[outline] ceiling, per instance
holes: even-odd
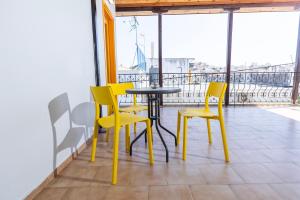
[[[221,13],[228,11],[226,10],[232,9],[236,12],[258,12],[293,11],[297,10],[300,6],[300,0],[115,0],[117,13],[118,16],[127,16],[152,15],[158,12],[162,12],[166,14],[198,14]]]

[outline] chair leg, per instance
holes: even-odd
[[[137,123],[134,123],[134,134],[136,137],[137,129]]]
[[[95,161],[96,150],[98,135],[98,125],[99,124],[95,123],[93,136],[92,141],[92,145],[91,156],[91,160],[92,162]]]
[[[113,143],[114,141],[113,150],[113,162],[112,179],[112,184],[116,184],[117,182],[118,165],[118,158],[119,142],[119,127],[116,126],[114,129],[114,139]]]
[[[109,135],[110,129],[106,129],[106,142],[109,142]]]
[[[125,128],[125,133],[126,133],[125,135],[126,149],[127,154],[129,152],[130,144],[130,125],[126,125]]]
[[[134,123],[134,134],[136,138],[137,130],[137,123]],[[134,112],[135,116],[137,113],[138,112]]]
[[[148,139],[148,145],[149,155],[150,165],[153,165],[154,163],[153,149],[152,146],[152,132],[151,123],[149,119],[146,122],[147,130],[147,134],[146,132]]]
[[[225,159],[226,162],[229,162],[230,159],[229,158],[228,148],[226,136],[226,132],[224,122],[224,120],[222,116],[219,120],[220,124],[221,131],[223,144]]]
[[[184,125],[183,136],[183,160],[186,160],[186,156],[187,142],[187,129],[188,117],[184,117],[184,123],[183,127]]]
[[[208,135],[209,144],[212,144],[212,136],[211,132],[210,119],[206,119],[207,123],[207,127]]]
[[[178,110],[177,124],[177,145],[181,144],[180,143],[180,133],[181,119],[181,115],[179,111]]]

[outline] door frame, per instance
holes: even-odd
[[[106,83],[116,83],[117,80],[116,75],[116,67],[115,38],[115,19],[106,2],[105,3],[105,0],[102,1],[103,9],[103,23],[104,43],[105,61],[106,67],[105,65],[106,73]]]

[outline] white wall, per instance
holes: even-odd
[[[71,110],[82,111],[81,103],[90,101],[89,86],[95,84],[90,0],[0,0],[0,7],[0,126],[0,150],[1,154],[0,163],[0,199],[23,199],[44,180],[53,170],[53,132],[48,109],[49,103],[56,97],[64,93],[68,95]],[[69,130],[69,121],[67,113],[59,117],[55,125],[58,145],[73,132]],[[103,73],[104,65],[103,46],[103,33],[101,16],[98,12],[98,26],[99,58],[101,70],[101,83],[105,80]],[[70,155],[70,149],[60,150],[57,156],[57,166]],[[83,144],[85,137],[75,130],[74,134],[80,141],[77,146]],[[55,110],[62,108],[54,104]],[[77,111],[73,114],[80,116]],[[59,111],[53,111],[56,115]],[[73,123],[73,126],[81,126]],[[97,6],[101,5],[98,0]],[[101,11],[102,7],[97,8]]]

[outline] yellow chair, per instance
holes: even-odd
[[[128,83],[123,83],[107,84],[113,88],[113,92],[115,96],[124,95],[126,95],[126,90],[135,88],[134,87],[134,84],[131,82],[126,82]],[[144,111],[148,109],[147,106],[139,105],[137,103],[136,94],[134,94],[133,97],[133,105],[125,107],[119,108],[120,113],[121,112],[132,113],[136,114],[139,112]],[[134,133],[136,136],[137,128],[136,123],[134,123]],[[106,140],[108,143],[109,137],[109,133],[107,130]]]
[[[180,130],[181,118],[182,116],[184,121],[183,124],[183,160],[186,160],[187,137],[187,131],[188,119],[194,117],[205,118],[207,121],[208,139],[210,145],[212,142],[211,129],[210,124],[210,120],[218,120],[220,124],[223,144],[224,153],[226,162],[229,162],[229,157],[228,148],[225,129],[223,114],[222,104],[227,86],[227,84],[222,82],[211,82],[209,85],[205,98],[205,107],[201,109],[186,109],[178,111],[177,132],[177,142],[179,145],[180,141]],[[216,114],[210,111],[209,106],[209,98],[211,97],[217,97],[218,99],[218,114]]]
[[[113,154],[113,161],[112,180],[112,184],[116,184],[117,182],[118,155],[119,143],[119,132],[121,127],[124,126],[126,127],[126,148],[129,149],[130,143],[130,139],[129,126],[134,123],[141,122],[145,122],[147,129],[147,135],[149,143],[148,145],[150,165],[154,164],[152,145],[152,132],[150,119],[146,118],[146,117],[134,115],[129,113],[120,113],[119,110],[118,105],[114,96],[112,88],[109,86],[105,86],[101,87],[91,87],[91,92],[92,92],[95,103],[96,112],[95,117],[95,124],[93,137],[92,142],[91,161],[95,161],[96,149],[97,142],[98,136],[98,127],[99,125],[107,129],[114,128]],[[112,106],[114,113],[108,116],[103,117],[99,118],[100,114],[99,105],[103,106],[104,105],[108,106]]]

